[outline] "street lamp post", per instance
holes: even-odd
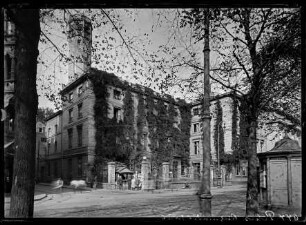
[[[209,52],[210,52],[209,45],[209,24],[210,26],[209,17],[209,9],[205,7],[204,12],[205,19],[204,20],[204,53],[204,88],[203,119],[203,172],[201,180],[201,184],[200,189],[198,193],[199,195],[200,213],[204,216],[211,217],[211,200],[212,196],[210,190],[210,156],[211,152],[210,133],[210,122],[211,118],[210,113],[210,83],[209,72],[210,70],[209,65],[210,61]]]

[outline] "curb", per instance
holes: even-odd
[[[43,196],[39,198],[35,198],[34,196],[34,201],[39,201],[43,199],[48,197],[48,195],[47,194],[43,194]]]

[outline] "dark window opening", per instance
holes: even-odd
[[[78,118],[82,118],[83,117],[82,112],[82,103],[81,103],[79,104],[78,105]]]
[[[193,114],[195,115],[199,115],[199,110],[200,109],[196,108],[194,109],[193,110]]]
[[[114,90],[113,95],[114,93],[114,99],[121,100],[121,92],[117,90]]]
[[[78,125],[80,126],[77,126],[78,138],[78,146],[81,147],[82,145],[82,125]]]
[[[114,107],[114,118],[116,121],[120,121],[122,119],[121,116],[121,109],[119,108]]]
[[[6,57],[6,63],[7,69],[6,67],[7,71],[7,78],[8,80],[11,79],[12,64],[12,60],[10,56],[7,54]]]
[[[73,120],[73,109],[70,109],[69,112],[69,122],[70,124]]]
[[[71,127],[69,130],[68,128],[68,148],[71,149],[72,147],[72,141],[73,131]]]

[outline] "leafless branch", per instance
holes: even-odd
[[[126,42],[121,33],[113,21],[107,13],[102,9],[101,10],[105,16],[109,19],[115,29],[118,33],[122,40],[126,46],[130,54],[134,61],[135,64],[136,62],[136,60],[133,55],[129,46]]]

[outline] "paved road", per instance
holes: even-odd
[[[49,193],[47,198],[35,203],[34,217],[39,217],[143,217],[196,216],[199,212],[199,207],[198,198],[193,189],[160,191],[148,192],[139,191],[97,190],[80,193],[75,193],[69,189],[64,189],[63,193],[57,193],[45,186],[38,186],[36,189],[37,191]],[[245,186],[225,187],[221,189],[213,188],[212,193],[214,196],[212,202],[212,216],[230,215],[232,213],[238,216],[243,216],[245,211],[244,201],[245,197]],[[228,212],[228,206],[235,203],[235,212]]]
[[[36,185],[36,195],[42,195],[42,193],[47,193],[47,197],[35,202],[34,211],[34,217],[38,218],[47,217],[54,217],[58,218],[67,217],[191,217],[199,216],[199,209],[198,196],[195,194],[196,190],[192,189],[185,189],[148,192],[140,191],[131,191],[107,190],[101,189],[90,191],[86,191],[74,193],[73,189],[64,188],[62,193],[53,189],[50,186]],[[245,207],[246,185],[234,185],[221,188],[212,188],[211,191],[213,196],[212,201],[212,216],[217,217],[229,217],[231,216],[244,217],[245,213]],[[6,208],[10,205],[7,201]]]

